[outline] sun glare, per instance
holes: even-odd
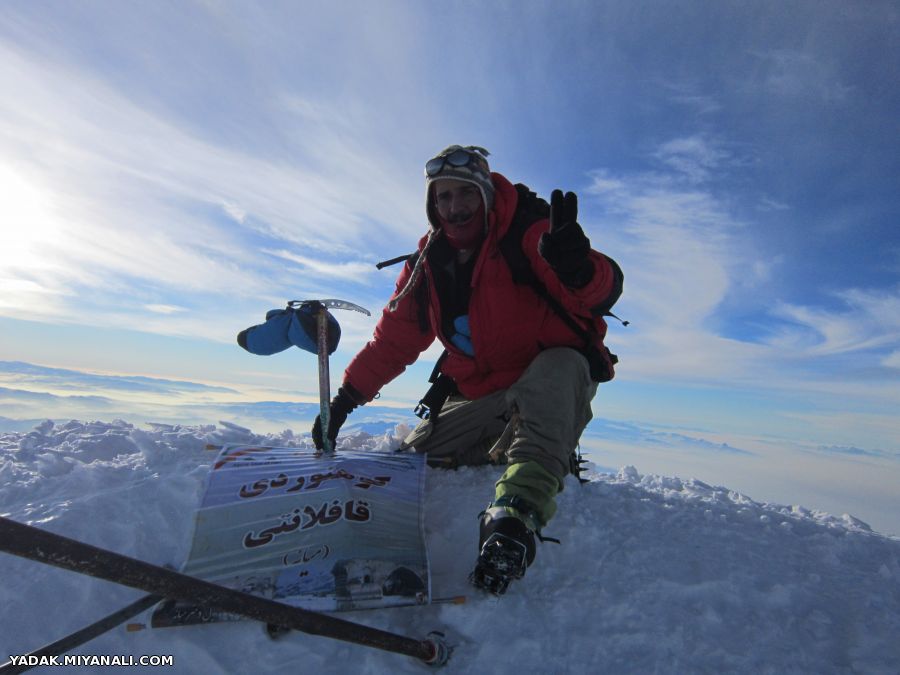
[[[50,199],[47,193],[9,166],[0,164],[0,288],[2,292],[1,306],[9,307],[27,303],[44,290],[40,283],[31,278],[33,273],[49,269],[54,266],[46,255],[46,247],[59,243],[60,230],[58,222],[50,207]]]
[[[42,257],[42,249],[46,244],[58,243],[59,230],[56,220],[49,207],[49,196],[37,186],[9,167],[0,164],[0,272],[4,277],[17,276],[17,272],[49,267]]]

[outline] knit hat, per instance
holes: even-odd
[[[425,166],[426,186],[426,212],[431,226],[436,227],[438,222],[431,189],[432,183],[437,180],[449,178],[471,183],[479,188],[485,207],[485,214],[493,207],[494,191],[490,170],[486,157],[490,154],[486,149],[476,146],[450,145],[427,162]]]

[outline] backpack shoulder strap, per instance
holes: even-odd
[[[550,211],[550,205],[523,184],[515,184],[518,195],[518,203],[511,223],[508,230],[498,244],[500,250],[510,269],[513,280],[516,284],[522,284],[533,285],[540,282],[533,270],[531,263],[524,252],[522,245],[525,233],[534,222],[549,217]]]

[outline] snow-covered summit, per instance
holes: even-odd
[[[438,628],[457,646],[446,672],[647,673],[896,673],[900,662],[900,540],[880,535],[850,516],[837,517],[796,506],[760,503],[734,491],[690,479],[642,474],[629,465],[615,474],[594,472],[585,486],[571,479],[559,499],[559,514],[544,532],[563,541],[540,545],[535,566],[500,599],[478,595],[466,583],[477,544],[477,515],[489,498],[500,469],[489,467],[427,472],[426,531],[436,596],[468,595],[466,604],[351,613],[347,618],[416,637]],[[0,433],[0,515],[155,563],[180,565],[189,549],[193,517],[213,455],[207,444],[240,443],[309,447],[309,437],[291,432],[261,435],[229,423],[191,427],[159,424],[143,428],[123,421],[44,423],[27,433]],[[409,659],[297,633],[272,643],[258,625],[243,623],[126,633],[120,628],[80,648],[80,654],[172,654],[176,672],[283,672],[287,668],[324,673],[423,672]],[[0,553],[0,577],[11,581],[0,586],[0,659],[37,648],[134,600],[140,592]],[[393,451],[405,429],[399,427],[382,434],[359,431],[342,439],[344,447],[380,452]]]

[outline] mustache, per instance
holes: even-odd
[[[473,218],[475,212],[470,212],[466,213],[456,214],[450,216],[447,220],[448,223],[453,224],[463,224],[467,222]]]

